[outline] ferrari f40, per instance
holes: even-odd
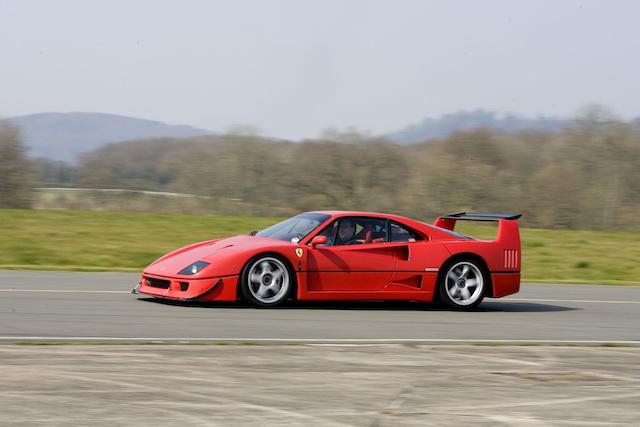
[[[428,302],[439,301],[456,309],[467,309],[477,306],[485,297],[496,298],[518,292],[520,285],[521,253],[517,214],[465,212],[441,216],[431,225],[399,216],[368,212],[317,211],[302,213],[263,230],[246,235],[199,242],[166,254],[145,268],[140,282],[134,291],[158,298],[193,301],[232,301],[243,300],[258,307],[275,307],[287,300],[408,300]],[[454,231],[457,221],[494,221],[498,223],[496,239],[492,240],[479,240]]]

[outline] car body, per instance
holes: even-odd
[[[518,219],[520,215],[482,213],[461,213],[441,216],[431,225],[400,216],[376,213],[341,211],[316,211],[301,214],[261,231],[247,235],[199,242],[172,252],[160,258],[144,269],[141,281],[135,291],[158,298],[198,301],[235,301],[242,298],[257,306],[276,306],[289,297],[298,300],[407,300],[429,302],[439,299],[456,308],[474,307],[485,297],[497,298],[519,291],[521,257]],[[498,221],[498,232],[495,240],[479,240],[454,232],[456,222],[461,220]]]

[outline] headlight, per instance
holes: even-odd
[[[183,275],[192,275],[197,273],[204,268],[210,264],[207,262],[202,261],[198,261],[191,264],[180,271],[179,270],[178,274]]]

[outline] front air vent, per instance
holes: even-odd
[[[147,277],[146,280],[147,285],[148,285],[152,287],[164,289],[169,289],[170,285],[170,281],[166,280],[151,278]]]
[[[189,287],[189,283],[187,282],[180,282],[180,289],[182,292],[186,292],[187,291]]]

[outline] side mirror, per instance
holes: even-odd
[[[312,248],[314,248],[315,249],[317,245],[325,245],[327,242],[327,237],[325,236],[316,236],[312,239],[311,244]]]

